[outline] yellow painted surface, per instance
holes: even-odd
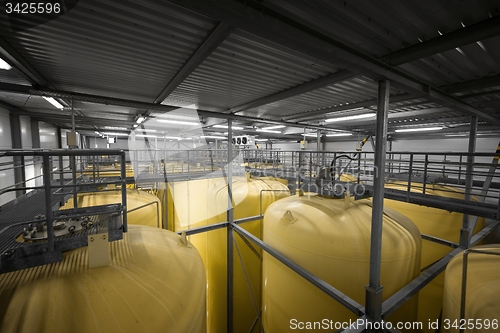
[[[203,263],[199,254],[191,244],[184,245],[179,242],[180,236],[168,231],[149,227],[131,225],[123,240],[111,242],[111,262],[109,266],[89,269],[87,263],[87,247],[64,252],[62,262],[0,275],[0,326],[2,332],[32,333],[36,332],[53,333],[126,332],[175,333],[181,332],[206,333],[205,304],[205,275]]]
[[[466,323],[464,333],[473,332],[477,333],[496,332],[500,332],[500,256],[473,253],[469,253],[468,257],[467,276],[467,289],[466,296],[465,317]],[[459,329],[453,326],[456,320],[459,326],[460,312],[463,262],[463,253],[460,253],[451,260],[446,269],[443,308],[443,332],[458,333]],[[496,244],[476,247],[472,249],[483,250],[500,253],[500,245]],[[469,320],[474,324],[468,327]],[[477,324],[481,323],[482,328]],[[496,319],[495,323],[491,322]]]
[[[371,208],[369,200],[352,201],[346,208],[344,199],[325,198],[307,194],[303,196],[295,196],[282,199],[272,204],[265,213],[264,224],[264,241],[283,254],[361,304],[365,304],[365,287],[368,283],[369,273],[369,254],[371,226]],[[263,310],[264,330],[271,333],[291,331],[290,319],[305,322],[321,321],[325,318],[338,322],[357,320],[356,316],[317,288],[266,253],[263,255]],[[408,218],[390,209],[385,208],[383,220],[381,279],[384,301],[419,274],[421,250],[421,237],[417,228]],[[415,321],[417,313],[417,299],[412,299],[390,317],[388,321]],[[317,329],[309,332],[323,332],[326,330]]]
[[[116,163],[114,164],[97,166],[94,170],[92,166],[88,166],[82,173],[89,176],[89,177],[93,177],[95,171],[96,177],[121,177],[120,163]],[[126,177],[134,177],[134,172],[132,167],[130,164],[126,164],[125,170],[126,172]]]
[[[404,202],[386,199],[384,205],[398,211],[412,220],[417,226],[422,234],[426,234],[450,241],[459,243],[460,231],[462,226],[463,214],[430,207],[421,206]],[[438,319],[442,308],[442,303],[444,280],[444,274],[442,273],[419,292],[419,321],[423,322],[434,321]],[[423,239],[422,244],[422,253],[421,268],[425,267],[435,262],[450,252],[452,248],[429,241]],[[460,190],[453,187],[435,184],[433,185],[427,185],[426,193],[437,196],[459,199],[464,199],[464,193]],[[400,183],[387,183],[384,187],[407,191],[407,185]],[[484,218],[479,218],[474,233],[478,232],[484,225]],[[413,183],[412,192],[422,193],[421,184]],[[424,332],[433,333],[433,329],[425,329]]]
[[[226,179],[203,179],[186,182],[177,182],[169,184],[169,195],[173,204],[168,207],[169,213],[169,220],[173,220],[175,231],[209,225],[215,223],[226,221],[228,201]],[[226,315],[227,255],[227,236],[225,228],[189,236],[191,242],[197,247],[206,265],[208,286],[207,295],[208,309],[208,332],[215,333],[221,333],[226,332],[227,319]],[[247,277],[256,303],[260,309],[261,289],[261,269],[260,260],[247,246],[238,235],[235,235],[237,247],[240,251],[241,257],[247,276],[244,275],[240,260],[236,251],[233,264],[234,270],[234,332],[249,332],[256,315],[251,296],[247,283]],[[262,206],[263,212],[273,202],[278,199],[289,195],[287,186],[281,181],[268,178],[259,178],[233,177],[233,203],[235,219],[259,215],[261,190],[265,190],[262,194]],[[260,221],[241,223],[242,227],[258,237],[262,234]],[[252,332],[259,332],[259,325],[256,325]],[[274,189],[281,192],[270,192]]]
[[[132,211],[127,214],[129,224],[133,224],[157,227],[162,228],[161,213],[162,209],[160,200],[155,196],[149,193],[139,190],[127,189],[127,210]],[[86,193],[78,194],[78,207],[86,207],[118,203],[121,203],[122,197],[121,189],[116,190]],[[73,208],[73,198],[71,197],[61,209],[68,209]],[[145,207],[139,208],[139,207],[146,205]]]

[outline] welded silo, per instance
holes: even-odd
[[[128,223],[132,224],[149,226],[161,228],[162,226],[161,213],[162,212],[160,200],[154,195],[144,191],[140,190],[127,189],[127,215]],[[77,203],[79,208],[118,203],[122,203],[122,193],[120,188],[116,190],[109,190],[93,192],[79,193],[77,196]],[[73,208],[73,198],[71,197],[61,209],[68,209]]]
[[[386,199],[383,204],[403,214],[412,220],[423,234],[458,243],[463,220],[463,214],[455,212],[393,200]],[[419,321],[424,322],[437,320],[442,310],[442,303],[444,280],[444,273],[441,273],[432,281],[419,292]],[[422,253],[421,268],[427,267],[441,258],[450,252],[452,248],[431,241],[423,240],[422,245]],[[427,184],[425,193],[429,195],[457,199],[464,199],[464,193],[459,189],[450,186],[446,186],[438,184]],[[407,191],[407,184],[399,182],[397,183],[386,183],[385,188]],[[411,191],[417,193],[422,193],[424,186],[420,183],[412,183]],[[474,233],[480,230],[484,225],[484,219],[479,217]],[[424,328],[424,331],[430,333],[432,329]]]
[[[4,274],[0,276],[0,326],[2,332],[30,333],[34,332],[59,333],[74,332],[78,333],[99,332],[172,332],[206,333],[205,272],[201,256],[189,242],[183,242],[181,237],[171,232],[150,227],[130,225],[122,240],[110,243],[111,262],[108,266],[88,268],[88,248],[84,247],[64,252],[62,261],[60,262]]]
[[[361,304],[365,302],[365,287],[368,283],[372,204],[367,200],[349,201],[322,197],[315,195],[305,195],[286,198],[271,205],[265,213],[264,222],[263,240],[284,255]],[[355,315],[314,286],[269,255],[264,252],[263,259],[263,311],[264,331],[269,332],[284,332],[290,330],[291,319],[303,322],[321,321],[326,318],[338,323],[358,319]],[[421,247],[421,236],[416,226],[406,217],[390,209],[384,208],[382,244],[381,283],[384,287],[383,292],[384,300],[404,286],[419,274]],[[412,299],[386,320],[408,322],[416,320],[416,300]]]
[[[443,304],[443,315],[441,325],[443,332],[457,333],[460,331],[460,327],[464,327],[464,332],[496,332],[500,331],[500,300],[500,245],[496,244],[494,245],[487,245],[470,248],[470,249],[495,253],[498,255],[470,252],[467,257],[465,305],[465,314],[463,318],[460,318],[462,294],[462,278],[464,258],[463,252],[460,253],[451,260],[446,269]]]
[[[228,196],[227,191],[227,179],[204,179],[185,182],[179,182],[171,184],[169,194],[173,200],[173,205],[169,206],[170,218],[173,218],[176,231],[203,226],[225,221],[227,217]],[[226,332],[227,320],[227,278],[226,274],[227,270],[227,232],[224,228],[194,235],[188,237],[200,252],[207,268],[207,276],[208,332],[215,333]],[[236,237],[235,254],[233,263],[234,271],[234,291],[233,295],[234,323],[234,332],[249,332],[256,317],[257,317],[247,282],[247,277],[256,302],[260,305],[261,291],[261,264],[259,259],[237,235]],[[259,178],[241,177],[233,177],[233,196],[234,218],[237,219],[259,215],[260,211],[264,212],[271,203],[290,194],[288,188],[283,182],[276,179],[263,177]],[[261,234],[261,225],[259,220],[240,224],[244,228],[259,238]],[[236,253],[238,248],[247,276],[244,275],[239,257]],[[258,332],[259,325],[255,325],[253,332]]]

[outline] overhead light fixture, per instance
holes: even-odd
[[[195,125],[199,125],[199,123],[198,122],[184,121],[173,120],[162,118],[164,119],[156,118],[156,121],[163,123],[173,124],[178,125],[187,125],[191,126]]]
[[[330,122],[335,122],[344,121],[361,119],[374,117],[377,115],[374,113],[365,113],[367,114],[362,114],[350,116],[341,117],[333,118],[326,119],[325,122],[329,123]]]
[[[114,130],[128,130],[128,128],[122,127],[106,126],[104,126],[105,129]]]
[[[157,138],[157,136],[156,135],[148,134],[136,134],[136,137],[146,137],[150,138],[149,137],[153,138]]]
[[[133,128],[137,128],[138,126],[138,124],[134,124],[133,127]]]
[[[260,142],[264,141],[268,141],[270,139],[256,139],[254,140]]]
[[[257,132],[261,132],[270,133],[282,134],[282,132],[273,130],[268,130],[261,128],[263,129],[256,129]]]
[[[277,126],[273,126],[261,128],[264,130],[270,130],[283,128],[287,127],[284,125],[275,125]]]
[[[218,128],[228,129],[228,126],[226,125],[214,125],[211,127]],[[235,126],[230,127],[234,130],[242,130],[245,128],[237,126]]]
[[[335,133],[333,134],[326,134],[326,137],[335,137],[350,136],[353,134],[351,133]]]
[[[0,59],[0,69],[9,70],[13,67],[12,66],[6,62],[6,61],[1,58]]]
[[[128,136],[129,134],[124,133],[112,132],[103,132],[104,135],[113,136]]]
[[[200,138],[204,138],[215,139],[227,139],[226,137],[218,136],[213,136],[207,135],[209,136],[200,136]]]
[[[136,118],[136,123],[139,124],[140,124],[146,120],[146,117],[142,116],[144,115],[139,115],[137,119]]]
[[[317,137],[317,134],[315,133],[306,133],[301,135],[304,135],[302,136],[313,137]]]
[[[423,128],[410,128],[400,129],[396,129],[395,132],[408,132],[425,131],[429,131],[440,130],[444,127],[427,127]]]
[[[59,109],[64,109],[64,106],[58,102],[58,101],[51,97],[49,97],[43,96],[44,99],[54,106]]]

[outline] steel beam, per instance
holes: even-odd
[[[98,104],[122,106],[155,111],[160,112],[168,112],[179,109],[179,107],[153,103],[141,102],[131,100],[114,98],[103,96],[47,89],[42,90],[30,89],[28,93],[32,95],[71,99],[81,101]],[[343,129],[339,127],[310,125],[302,123],[262,118],[221,113],[219,112],[202,110],[198,109],[197,112],[200,117],[209,117],[223,119],[231,119],[237,121],[245,121],[276,125],[281,125],[281,124],[289,126],[312,129],[328,130]],[[6,91],[16,93],[22,93],[18,91],[3,90]],[[19,110],[16,106],[11,108]],[[114,122],[112,119],[110,122]]]
[[[233,250],[234,238],[233,232],[234,218],[233,195],[232,172],[232,161],[233,145],[231,144],[232,140],[232,120],[228,118],[228,146],[227,151],[228,155],[227,164],[228,171],[227,178],[228,187],[227,218],[228,223],[227,232],[227,333],[233,333],[233,298],[234,272],[233,268],[234,264],[234,254]]]
[[[428,99],[449,105],[466,113],[479,116],[496,124],[500,124],[500,119],[492,116],[483,110],[476,108],[432,87],[427,83],[411,76],[377,59],[371,57],[362,52],[353,49],[300,23],[299,21],[288,18],[251,1],[247,3],[259,7],[254,8],[238,2],[229,0],[222,0],[214,2],[195,0],[168,0],[180,6],[231,25],[237,28],[265,39],[269,40],[303,54],[334,65],[340,66],[356,75],[361,74],[377,79],[384,78],[397,82],[409,93],[425,95]]]
[[[390,82],[387,80],[381,80],[379,84],[378,100],[377,123],[374,163],[375,172],[373,190],[372,218],[371,227],[370,256],[370,267],[369,284],[366,288],[366,314],[371,320],[378,321],[382,319],[382,287],[380,283],[381,265],[382,241],[383,205],[384,196],[385,168],[387,137],[389,98]]]
[[[49,82],[27,61],[11,46],[7,42],[7,41],[0,37],[0,53],[6,61],[13,65],[13,67],[19,71],[21,75],[27,79],[31,84],[35,86],[46,87],[50,87]]]
[[[154,101],[154,103],[160,103],[172,93],[204,60],[234,31],[234,28],[223,22],[216,26],[205,40],[183,66],[170,81]]]
[[[393,66],[398,65],[443,52],[454,49],[461,46],[466,45],[490,38],[495,36],[500,35],[500,15],[492,18],[485,20],[431,39],[405,48],[385,56],[382,59]]]
[[[500,86],[500,75],[494,75],[496,76],[491,76],[473,80],[460,82],[440,87],[440,89],[446,92],[450,93],[454,93],[466,91],[471,90],[487,88],[494,86]]]
[[[313,80],[285,90],[235,107],[231,108],[228,112],[235,113],[250,109],[288,98],[314,90],[322,88],[328,85],[340,82],[351,78],[355,76],[351,71],[342,70],[342,71],[337,72],[318,79]]]
[[[328,113],[354,109],[362,107],[369,107],[376,106],[378,101],[377,99],[370,99],[370,100],[334,107],[329,107],[324,109],[311,111],[302,112],[290,115],[282,118],[284,120],[291,120],[295,121],[317,119],[317,116],[322,116]],[[400,95],[392,96],[390,102],[393,103],[417,98],[419,97],[409,94],[404,93]]]
[[[500,34],[500,20],[498,16],[494,18],[463,28],[429,40],[386,55],[379,59],[393,66],[413,61],[427,56],[459,47],[480,40],[495,36]],[[287,90],[241,105],[230,110],[233,113],[263,105],[304,93],[349,79],[357,75],[350,71],[343,70],[319,79],[313,80]],[[273,6],[273,2],[265,2],[263,5],[279,12],[280,8]],[[292,5],[301,7],[303,3],[294,1]],[[310,11],[315,9],[310,6],[304,10]],[[295,17],[296,21],[301,21],[301,17]],[[320,11],[316,14],[321,15]]]

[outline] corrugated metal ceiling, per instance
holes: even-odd
[[[201,109],[214,110],[225,110],[283,90],[326,75],[339,69],[331,66],[328,68],[312,59],[302,58],[290,52],[283,51],[261,43],[254,37],[238,30],[228,38],[163,102],[168,105],[183,106],[193,105]]]
[[[138,3],[115,0],[113,1],[80,1],[76,7],[68,13],[45,24],[26,30],[2,36],[51,83],[58,89],[152,102],[207,35],[214,25],[212,20],[190,13],[168,4]],[[2,30],[8,30],[8,20],[2,22]]]
[[[31,29],[11,32],[4,14],[0,13],[0,35],[57,89],[148,102],[153,102],[219,22],[168,2],[103,0],[80,1],[73,10],[57,19]],[[390,0],[371,2],[360,0],[341,1],[335,0],[274,0],[260,3],[288,17],[358,51],[377,58],[485,20],[500,13],[500,2],[492,0],[428,0],[399,2]],[[182,107],[188,106],[211,111],[225,111],[310,82],[342,70],[342,68],[296,52],[274,42],[237,29],[210,54],[165,100],[164,104]],[[479,41],[397,66],[401,70],[436,87],[500,74],[500,36]],[[377,97],[377,82],[361,76],[349,78],[242,111],[241,115],[271,119],[280,119],[292,114],[305,115],[314,110],[315,116],[304,122],[317,125],[323,118],[353,112],[349,110],[335,111],[334,106],[373,100]],[[391,103],[391,114],[422,110],[422,116],[417,117],[424,123],[434,120],[457,118],[466,115],[418,96],[409,96],[410,100]],[[115,107],[75,101],[75,110],[88,117],[107,118],[111,120],[133,122],[137,114],[149,112],[145,109]],[[500,85],[458,92],[455,96],[465,96],[467,102],[483,106],[493,114],[500,109],[495,101],[500,99]],[[31,98],[0,94],[0,100],[34,111],[53,111],[52,107],[39,97]],[[26,81],[12,72],[0,72],[0,82],[27,85]],[[398,95],[404,92],[391,87],[391,95]],[[365,122],[366,128],[372,129],[374,122]],[[327,114],[316,115],[323,108]]]

